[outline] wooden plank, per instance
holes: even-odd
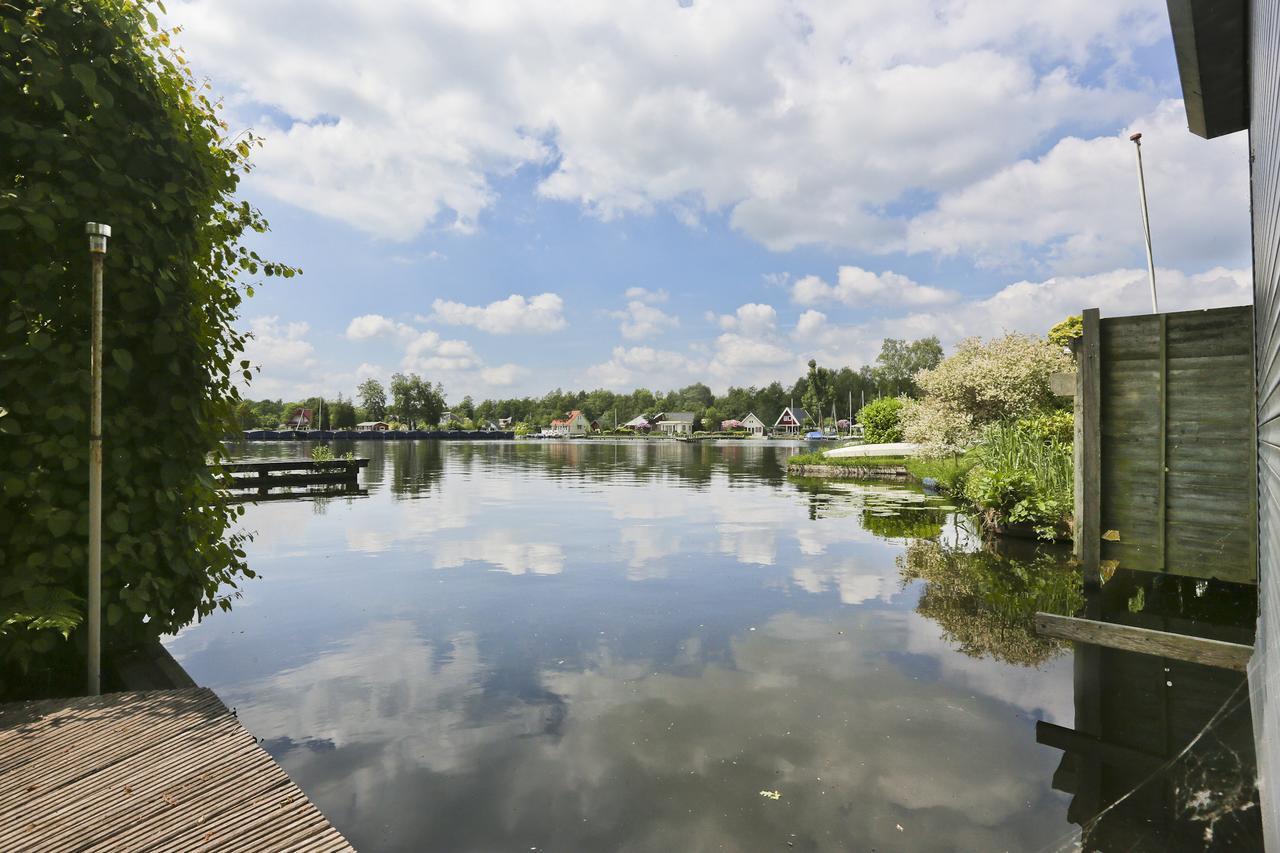
[[[1104,764],[1126,767],[1135,767],[1150,771],[1163,764],[1163,759],[1145,752],[1119,744],[1108,742],[1091,735],[1040,720],[1036,724],[1036,743],[1095,759]]]
[[[1161,571],[1167,570],[1167,477],[1168,469],[1167,458],[1168,400],[1168,348],[1167,315],[1161,314],[1159,318],[1159,344],[1161,368],[1158,389],[1159,404],[1158,419],[1159,436],[1157,448],[1159,459],[1156,534],[1157,532],[1157,560]]]
[[[1076,546],[1085,584],[1099,585],[1101,498],[1101,381],[1100,314],[1097,308],[1085,309],[1082,318],[1083,333],[1081,338],[1077,398],[1081,404],[1081,433],[1076,444],[1077,498],[1078,512]]]
[[[220,466],[222,470],[229,473],[298,470],[319,470],[361,468],[367,467],[370,460],[366,458],[347,460],[343,459],[331,460],[286,460],[224,463]]]
[[[231,482],[222,487],[233,490],[271,488],[290,486],[327,485],[358,482],[358,475],[354,471],[333,473],[315,472],[292,474],[278,474],[253,477],[233,477]]]
[[[0,705],[0,741],[5,759],[0,769],[0,850],[228,849],[233,850],[277,849],[343,851],[352,849],[210,690],[192,688]]]
[[[1254,647],[1181,634],[1176,634],[1119,624],[1039,612],[1035,617],[1036,632],[1040,635],[1179,660],[1245,672]]]

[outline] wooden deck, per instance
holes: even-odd
[[[209,689],[190,688],[0,705],[0,851],[103,850],[235,850],[348,851],[353,849]]]

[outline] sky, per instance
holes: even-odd
[[[360,380],[409,370],[444,385],[448,399],[539,395],[555,388],[668,389],[703,380],[713,388],[795,380],[811,357],[832,368],[873,362],[883,338],[937,335],[948,348],[961,338],[1015,331],[1038,334],[1087,306],[1112,316],[1150,311],[1132,131],[1141,132],[1161,309],[1171,311],[1251,302],[1247,144],[1243,132],[1207,142],[1188,133],[1164,1],[1132,0],[1065,4],[1008,0],[861,0],[857,2],[545,2],[401,0],[170,0],[167,17],[199,78],[209,80],[233,130],[252,130],[266,140],[240,190],[273,225],[254,245],[264,256],[304,268],[301,278],[267,281],[243,306],[241,324],[253,334],[246,355],[260,368],[245,394],[252,398],[352,395]]]

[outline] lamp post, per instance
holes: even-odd
[[[111,228],[107,225],[90,222],[85,225],[92,269],[90,443],[88,546],[88,637],[87,690],[89,695],[100,695],[101,637],[101,527],[102,505],[102,373],[103,267]]]
[[[1142,133],[1131,134],[1130,139],[1135,145],[1143,226],[1152,302],[1153,313],[1159,313],[1157,298],[1155,271],[1149,223],[1149,218],[1141,151],[1141,141]]]

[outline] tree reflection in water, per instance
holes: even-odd
[[[1058,553],[1034,551],[1026,559],[1017,559],[987,550],[967,552],[930,540],[916,540],[897,561],[903,586],[919,581],[925,584],[915,611],[937,623],[944,630],[944,638],[964,654],[979,658],[989,657],[1024,666],[1038,666],[1069,649],[1068,643],[1035,635],[1034,616],[1037,611],[1072,614],[1083,604],[1080,573]]]

